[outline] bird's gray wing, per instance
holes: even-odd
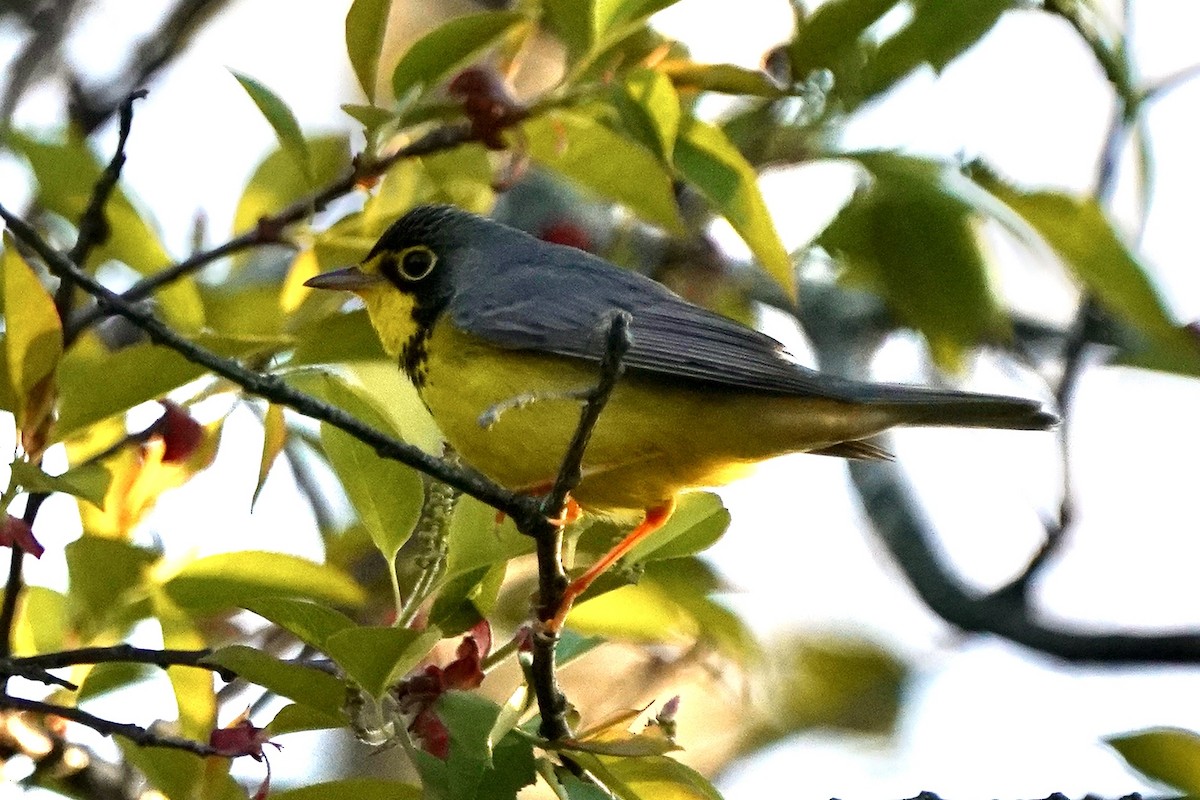
[[[616,309],[630,312],[632,344],[623,362],[627,369],[667,379],[842,400],[855,400],[857,384],[811,370],[797,364],[777,340],[687,302],[654,281],[634,273],[622,271],[579,251],[556,248],[551,259],[542,245],[536,264],[523,264],[511,258],[502,270],[467,276],[459,282],[448,309],[459,328],[501,347],[562,355],[598,363],[602,357],[608,321]]]

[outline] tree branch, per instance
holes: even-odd
[[[218,673],[226,680],[232,680],[235,676],[225,668],[202,662],[213,652],[209,649],[191,650],[160,650],[139,648],[124,643],[115,646],[79,648],[11,659],[6,662],[0,662],[0,672],[12,667],[21,668],[55,669],[81,664],[122,663],[135,663],[153,665],[165,668],[172,666],[186,666],[208,669]]]
[[[135,724],[114,722],[75,708],[0,694],[0,708],[4,708],[54,716],[81,724],[107,736],[121,736],[142,747],[160,747],[181,750],[200,756],[221,756],[226,755],[207,744],[168,734],[161,734]]]

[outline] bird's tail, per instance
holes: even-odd
[[[1059,421],[1058,416],[1043,409],[1039,401],[1001,395],[979,394],[893,385],[872,385],[869,389],[870,396],[862,398],[868,404],[880,406],[895,414],[903,426],[937,426],[1029,430],[1044,430],[1054,427]]]

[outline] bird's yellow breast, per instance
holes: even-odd
[[[821,447],[845,438],[848,404],[727,389],[712,389],[627,373],[618,383],[595,428],[584,459],[584,479],[573,495],[583,508],[608,512],[655,508],[685,489],[724,484],[746,473],[753,463],[782,453]],[[456,330],[444,318],[436,324],[427,342],[424,380],[418,391],[445,436],[466,461],[500,483],[514,489],[544,488],[554,479],[579,419],[582,402],[574,397],[596,384],[598,367],[572,358],[499,348]]]

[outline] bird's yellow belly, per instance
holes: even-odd
[[[815,449],[872,432],[847,431],[847,403],[740,391],[702,388],[629,374],[622,378],[597,423],[583,461],[584,478],[572,495],[585,509],[608,512],[655,508],[685,489],[721,485],[745,474],[758,461],[787,452]],[[565,395],[588,390],[599,377],[596,366],[570,358],[500,349],[453,330],[443,321],[436,326],[429,343],[424,386],[419,387],[422,398],[449,442],[467,462],[510,489],[544,488],[555,478],[579,419],[582,403]],[[489,414],[495,417],[490,427],[483,424]]]

